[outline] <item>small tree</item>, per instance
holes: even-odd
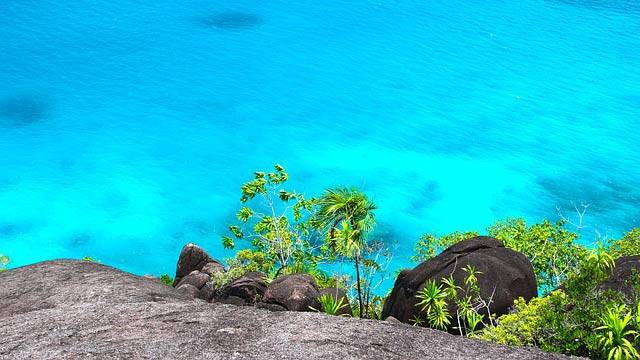
[[[360,261],[362,251],[366,245],[367,234],[374,228],[376,222],[374,214],[375,204],[369,200],[365,194],[354,188],[335,188],[327,190],[317,201],[319,207],[314,222],[317,227],[327,230],[326,241],[326,249],[331,253],[338,254],[354,260],[356,275],[356,284],[358,296],[360,318],[364,316],[364,307],[363,294],[361,286]]]
[[[364,316],[368,318],[374,318],[379,319],[382,315],[382,309],[384,302],[384,298],[375,294],[377,289],[393,274],[389,271],[389,266],[393,258],[393,252],[383,240],[369,241],[362,252],[362,259],[361,263],[362,271],[361,277],[364,311]]]
[[[306,220],[311,216],[314,204],[314,199],[305,199],[305,195],[284,189],[283,185],[288,179],[288,175],[283,167],[276,164],[273,172],[255,172],[254,178],[241,186],[241,201],[243,205],[237,213],[237,218],[241,224],[228,226],[232,236],[223,236],[222,241],[224,247],[231,249],[235,247],[235,240],[244,239],[250,240],[254,252],[259,253],[261,268],[267,267],[269,271],[274,270],[276,275],[287,270],[303,271],[310,263],[313,268],[317,261],[313,253],[313,248],[309,239],[311,228]],[[263,201],[257,204],[251,200],[259,199]]]

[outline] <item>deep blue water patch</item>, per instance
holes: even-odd
[[[71,248],[75,248],[86,247],[90,245],[92,241],[92,236],[88,234],[79,233],[81,234],[76,234],[72,236],[69,240],[69,245]]]
[[[47,117],[50,110],[50,106],[49,101],[38,95],[32,95],[22,94],[8,97],[0,100],[0,124],[7,126],[19,127],[31,125],[40,121]]]
[[[263,19],[258,15],[254,13],[235,11],[227,11],[225,12],[218,13],[205,17],[199,18],[199,23],[208,28],[215,28],[225,30],[240,30],[253,28],[263,23]]]

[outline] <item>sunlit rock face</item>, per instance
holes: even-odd
[[[70,260],[44,262],[0,273],[0,357],[10,359],[61,359],[72,358],[125,359],[140,358],[163,359],[363,359],[432,359],[563,359],[561,355],[544,353],[531,348],[525,349],[512,348],[455,336],[442,332],[383,321],[362,320],[307,312],[273,312],[247,307],[210,303],[183,295],[159,281],[130,274],[93,262]]]

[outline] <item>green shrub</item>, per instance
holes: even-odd
[[[619,309],[637,305],[639,299],[640,278],[637,273],[631,277],[627,285],[631,290],[629,295],[610,290],[604,290],[600,285],[610,274],[614,266],[613,258],[602,245],[591,251],[574,270],[570,272],[563,283],[562,288],[549,293],[545,297],[533,299],[527,304],[521,299],[516,301],[513,312],[497,319],[497,325],[487,327],[476,336],[483,339],[509,345],[524,346],[536,346],[546,351],[563,353],[569,355],[586,356],[597,359],[607,358],[609,353],[626,354],[625,349],[611,350],[624,345],[619,335],[626,333],[618,328],[619,333],[613,333],[613,340],[603,340],[603,336],[609,336],[605,330],[617,324],[612,319],[614,314],[623,320],[622,311],[616,312],[610,309]]]
[[[640,315],[636,312],[635,317],[627,309],[625,305],[617,305],[609,308],[600,318],[602,325],[594,329],[598,332],[597,339],[602,352],[602,356],[608,359],[620,360],[625,359],[638,359],[640,356],[634,345],[637,341],[638,335],[637,326],[640,322]],[[636,308],[640,307],[640,302]]]
[[[7,270],[7,266],[10,262],[10,258],[7,256],[0,254],[0,272],[8,271]]]
[[[577,243],[578,235],[566,229],[564,220],[553,223],[547,220],[528,226],[523,219],[509,219],[504,221],[499,221],[488,229],[489,235],[501,240],[506,247],[522,253],[531,261],[537,278],[539,288],[544,294],[557,288],[570,274],[589,254],[587,249]]]
[[[263,271],[280,273],[291,267],[315,266],[318,261],[318,255],[311,243],[313,228],[308,221],[315,203],[314,199],[305,199],[303,194],[286,190],[283,186],[289,178],[284,168],[279,165],[274,165],[274,172],[254,172],[254,178],[241,186],[241,207],[237,214],[237,218],[240,223],[228,226],[231,236],[223,236],[222,243],[225,248],[234,248],[236,240],[246,239],[250,242],[252,252],[262,257],[259,261]]]
[[[463,232],[456,231],[452,233],[442,236],[437,236],[433,234],[423,234],[418,241],[415,247],[416,254],[410,258],[417,263],[434,257],[447,248],[463,240],[479,236],[479,233],[471,231]]]
[[[640,255],[640,228],[634,228],[623,236],[621,239],[614,240],[609,243],[609,250],[614,257],[629,256]]]
[[[172,287],[173,285],[174,279],[172,278],[167,274],[162,274],[159,279],[165,284]]]
[[[552,330],[555,324],[555,313],[551,310],[559,305],[561,307],[567,304],[566,295],[563,291],[557,290],[542,298],[534,298],[528,304],[524,299],[520,298],[515,301],[511,314],[501,316],[497,321],[498,325],[491,325],[486,328],[477,336],[482,339],[506,345],[519,346],[536,346],[545,345],[545,343],[540,343],[540,339],[546,339],[555,335]],[[553,350],[546,348],[549,351]]]

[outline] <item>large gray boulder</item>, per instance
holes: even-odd
[[[211,304],[181,295],[174,289],[155,281],[136,276],[96,263],[68,260],[39,263],[0,274],[0,359],[301,359],[405,359],[409,358],[476,359],[561,359],[566,357],[544,353],[534,349],[512,348],[450,335],[442,332],[387,322],[328,316],[315,313],[283,312],[275,313],[248,307],[239,307],[221,304]]]
[[[383,319],[391,316],[405,323],[409,323],[419,314],[418,301],[416,294],[423,289],[428,280],[433,280],[437,282],[452,275],[457,285],[464,286],[464,280],[467,274],[463,269],[468,265],[474,266],[476,270],[482,273],[478,277],[481,298],[490,303],[490,310],[494,315],[499,316],[507,313],[517,298],[522,297],[527,300],[537,296],[537,284],[532,265],[524,255],[510,249],[505,248],[501,242],[491,237],[474,237],[460,242],[450,247],[437,256],[422,263],[412,270],[404,270],[398,276],[390,296],[386,299],[383,310]],[[456,310],[450,309],[451,313]]]

